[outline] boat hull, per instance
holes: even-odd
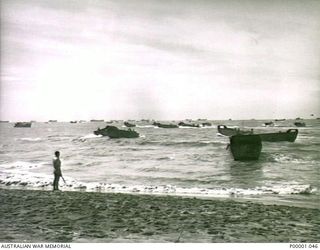
[[[270,133],[258,134],[260,137],[262,141],[273,142],[279,142],[283,141],[294,142],[296,139],[298,134],[298,130],[296,129],[289,129],[288,131],[284,132]]]
[[[193,127],[198,128],[201,127],[197,124],[192,124],[181,122],[177,125],[179,126],[186,127]]]
[[[14,127],[21,128],[30,128],[32,123],[30,122],[18,122],[14,124]]]
[[[297,127],[305,127],[306,126],[304,122],[296,122],[293,124]]]
[[[283,141],[294,142],[296,139],[298,134],[298,130],[296,129],[290,129],[285,132],[266,133],[254,134],[260,136],[261,140],[261,141],[272,142],[279,142]],[[218,132],[223,135],[227,136],[242,135],[248,135],[253,134],[253,131],[242,131],[238,129],[232,128],[228,128],[227,126],[223,125],[218,125]]]
[[[207,126],[212,126],[212,124],[208,122],[206,122],[202,123],[203,128],[204,127]]]
[[[233,156],[234,160],[239,161],[241,161],[258,160],[262,149],[262,145],[260,136],[256,135],[235,135],[230,137],[230,149]]]
[[[163,124],[155,122],[153,124],[154,126],[158,126],[160,128],[178,128],[178,125],[172,124]]]
[[[103,129],[99,129],[93,132],[96,135],[108,136],[110,138],[135,138],[139,137],[139,133],[133,130],[121,130],[114,126],[107,126]]]
[[[124,122],[124,125],[127,127],[136,127],[136,125],[128,122]]]
[[[248,135],[252,133],[251,131],[241,131],[240,129],[232,128],[228,128],[227,126],[223,125],[218,125],[218,127],[217,128],[219,133],[226,136],[232,136],[240,134],[244,135]]]

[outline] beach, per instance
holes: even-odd
[[[0,189],[0,214],[1,218],[0,227],[0,242],[71,242],[75,243],[88,242],[92,243],[127,242],[171,243],[175,242],[204,243],[223,243],[230,242],[234,243],[251,242],[267,243],[286,242],[318,242],[320,233],[320,209],[280,205],[269,205],[247,201],[239,202],[229,199],[203,199],[169,196],[88,192],[72,192],[7,189]]]

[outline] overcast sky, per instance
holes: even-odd
[[[1,0],[1,120],[44,120],[54,119],[63,120],[86,119],[140,119],[144,118],[167,119],[204,118],[213,119],[290,118],[301,117],[310,118],[311,113],[320,116],[320,0],[259,1],[253,0],[216,1],[212,0],[100,0]]]

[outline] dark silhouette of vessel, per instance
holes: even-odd
[[[258,160],[262,149],[262,145],[260,136],[256,135],[235,135],[230,137],[230,149],[233,156],[234,160],[239,161],[241,161]]]
[[[106,126],[106,127],[102,129],[98,128],[94,133],[96,135],[108,136],[110,138],[135,138],[139,137],[139,133],[135,131],[130,129],[128,130],[121,130],[118,128],[114,126]]]

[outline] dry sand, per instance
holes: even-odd
[[[135,195],[103,193],[69,192],[59,192],[24,190],[0,189],[0,232],[0,242],[7,242],[161,242],[299,242],[319,242],[320,228],[320,209],[303,208],[280,205],[266,205],[248,202],[237,202],[230,200],[207,200],[167,196]]]

